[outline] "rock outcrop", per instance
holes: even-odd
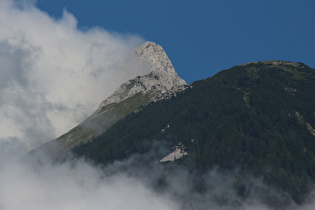
[[[169,95],[185,88],[186,82],[178,76],[171,62],[162,47],[152,42],[147,42],[143,45],[134,51],[139,59],[141,59],[144,63],[151,70],[149,74],[143,76],[139,76],[135,78],[130,80],[123,84],[109,97],[100,104],[100,109],[105,106],[114,103],[118,103],[138,93],[146,93],[150,91],[155,91],[155,98],[152,98],[153,101],[164,98],[158,96]]]

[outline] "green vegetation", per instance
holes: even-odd
[[[95,136],[106,131],[109,128],[118,121],[129,114],[135,112],[150,101],[153,96],[154,92],[147,92],[146,94],[138,93],[118,103],[113,103],[103,107],[98,112],[87,119],[85,121],[57,139],[57,141],[63,145],[67,149],[71,149],[81,144],[92,141]]]
[[[216,166],[225,169],[239,168],[243,171],[259,177],[263,177],[264,181],[290,194],[298,204],[302,202],[309,191],[309,185],[311,181],[315,181],[315,136],[311,132],[315,125],[315,70],[301,64],[292,65],[284,63],[277,65],[269,63],[258,62],[232,68],[221,72],[210,78],[195,82],[188,89],[169,100],[160,101],[143,107],[141,111],[129,115],[116,123],[106,132],[95,138],[93,142],[80,146],[73,151],[77,154],[85,156],[99,163],[107,164],[114,160],[127,158],[134,154],[145,154],[154,148],[153,142],[160,142],[169,147],[182,141],[190,154],[175,164],[181,164],[193,170],[206,170]]]

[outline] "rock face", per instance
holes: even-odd
[[[135,50],[134,52],[137,58],[141,60],[145,66],[150,69],[150,73],[146,75],[137,77],[128,81],[120,86],[115,92],[101,103],[99,107],[89,118],[65,134],[56,139],[41,146],[40,148],[46,148],[54,142],[59,142],[61,146],[62,150],[55,150],[55,155],[65,150],[69,150],[79,145],[92,141],[94,137],[99,135],[105,131],[116,122],[131,113],[136,111],[141,107],[153,101],[166,99],[175,95],[179,91],[184,90],[187,83],[178,76],[171,62],[162,47],[152,42],[147,42]]]
[[[189,154],[185,150],[186,148],[181,142],[173,148],[173,152],[172,152],[164,157],[160,160],[158,161],[161,162],[172,162],[182,158],[183,157]]]
[[[169,93],[175,93],[185,87],[186,82],[179,77],[176,72],[171,62],[162,47],[152,42],[147,42],[143,45],[134,51],[139,59],[141,59],[151,70],[149,74],[143,76],[139,76],[133,79],[128,81],[120,86],[113,94],[101,103],[100,109],[105,106],[114,103],[118,103],[138,93],[146,93],[150,91],[156,92],[155,97],[157,98],[152,98],[154,102],[154,100],[161,99],[160,95],[161,96],[167,92]]]

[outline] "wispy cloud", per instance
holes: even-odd
[[[140,38],[132,35],[123,35],[110,33],[103,29],[97,27],[82,31],[77,28],[77,21],[75,17],[65,10],[61,18],[55,19],[35,7],[31,1],[26,1],[0,0],[0,118],[0,145],[4,148],[13,138],[18,145],[18,142],[25,145],[20,148],[30,149],[45,141],[55,138],[72,128],[95,110],[100,102],[108,96],[123,82],[138,75],[144,74],[147,70],[141,67],[139,63],[130,56],[130,52],[144,41]]]

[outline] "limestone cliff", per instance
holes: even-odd
[[[171,62],[162,47],[152,42],[147,42],[143,45],[134,51],[139,59],[141,59],[147,67],[151,70],[149,74],[143,76],[139,76],[135,78],[130,80],[123,84],[108,98],[101,103],[100,108],[101,108],[112,103],[118,103],[125,99],[130,97],[138,93],[146,93],[150,91],[156,92],[155,97],[160,96],[166,92],[170,93],[174,93],[184,88],[186,82],[179,77],[176,72]],[[152,98],[153,101],[157,98]]]

